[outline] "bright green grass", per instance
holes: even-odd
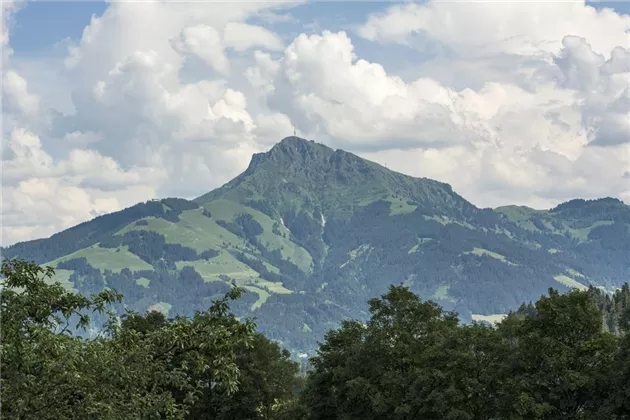
[[[352,259],[354,259],[357,257],[370,250],[370,245],[368,244],[363,244],[358,247],[357,248],[350,251],[349,254]]]
[[[561,250],[553,248],[550,248],[548,251],[548,253],[554,255],[552,254],[556,254],[562,252]]]
[[[418,248],[422,245],[428,242],[432,241],[432,238],[418,238],[418,243],[408,250],[408,254],[413,254],[411,253],[417,252]]]
[[[253,311],[259,308],[267,301],[271,294],[291,294],[293,292],[283,287],[281,283],[276,283],[267,281],[260,278],[251,279],[243,284],[236,283],[240,286],[251,292],[258,294],[258,300],[249,308]]]
[[[280,274],[280,270],[278,268],[271,264],[265,261],[263,261],[263,265],[267,268],[268,271],[276,274]]]
[[[178,223],[173,223],[164,219],[151,217],[143,219],[149,224],[145,226],[137,226],[133,224],[128,225],[115,234],[120,235],[124,235],[127,231],[136,230],[145,230],[154,231],[164,236],[167,243],[180,244],[194,249],[198,252],[202,252],[208,249],[213,249],[218,250],[225,244],[232,247],[240,246],[244,246],[244,241],[240,238],[217,224],[214,220],[203,215],[201,210],[196,209],[183,211],[179,216],[180,220]]]
[[[564,285],[570,288],[574,288],[580,290],[586,290],[589,288],[588,287],[572,278],[569,277],[565,275],[558,275],[553,277],[555,281]]]
[[[527,230],[534,231],[540,230],[531,222],[530,218],[533,214],[544,212],[537,210],[524,206],[503,206],[495,209],[496,212],[503,214],[511,221],[523,228]]]
[[[531,216],[536,215],[548,216],[548,212],[544,210],[537,210],[522,206],[505,206],[495,209],[496,212],[504,214],[510,220],[525,229],[532,231],[540,231],[530,220]],[[566,228],[560,229],[555,228],[549,220],[543,218],[542,222],[549,232],[561,235],[567,233],[571,236],[583,242],[588,240],[588,235],[593,228],[599,226],[612,224],[612,221],[598,221],[590,226],[583,228],[571,228],[566,226],[566,222],[558,219]]]
[[[73,272],[73,270],[55,269],[54,275],[49,279],[47,279],[47,283],[52,284],[57,283],[57,282],[67,289],[74,292],[78,292],[74,287],[73,283],[69,281],[69,279]]]
[[[305,272],[310,273],[313,263],[311,255],[303,248],[292,242],[288,238],[288,231],[281,226],[281,231],[285,230],[287,238],[273,233],[273,225],[279,222],[256,210],[245,206],[239,203],[224,199],[218,199],[203,205],[211,212],[213,217],[220,220],[231,222],[236,214],[245,212],[251,215],[263,227],[263,232],[259,237],[260,242],[269,250],[273,250],[280,249],[283,258],[293,263]]]
[[[418,276],[415,274],[410,274],[403,282],[403,286],[409,288],[413,287],[415,283],[415,278]]]
[[[390,215],[399,215],[406,214],[414,212],[418,207],[414,205],[410,205],[407,201],[409,200],[404,200],[400,198],[394,197],[388,197],[387,200],[391,203],[390,208]]]
[[[257,250],[247,249],[245,250],[241,249],[240,251],[247,257],[252,259],[256,259],[262,262],[262,263],[266,268],[269,271],[276,274],[280,274],[280,270],[275,266],[267,262],[268,261],[261,260],[261,256],[257,253],[254,253],[258,251]]]
[[[272,282],[259,278],[254,280],[256,285],[260,285],[262,287],[266,287],[271,293],[278,294],[289,294],[294,293],[290,290],[285,288],[281,282]]]
[[[308,324],[304,323],[303,324],[302,331],[305,333],[311,333],[312,331],[312,330]]]
[[[129,249],[125,246],[117,248],[102,248],[97,244],[65,256],[51,262],[45,265],[55,266],[60,262],[84,257],[91,266],[102,271],[108,269],[114,272],[120,272],[122,269],[127,268],[133,271],[148,270],[153,270],[152,266],[127,250]]]
[[[235,281],[237,285],[251,284],[255,286],[266,287],[273,293],[286,294],[292,293],[292,291],[286,288],[279,282],[271,282],[260,278],[259,274],[248,266],[235,258],[227,252],[223,251],[221,254],[211,260],[183,261],[176,262],[177,269],[181,269],[186,266],[191,266],[203,277],[205,281],[220,281],[219,276],[224,275],[229,277]]]
[[[191,266],[207,281],[213,281],[220,280],[219,275],[225,275],[238,281],[256,278],[259,276],[257,272],[234,257],[228,251],[222,251],[219,255],[210,260],[184,261],[176,262],[177,269],[181,269],[186,266]]]
[[[450,297],[448,293],[451,286],[447,285],[439,285],[432,297],[434,299],[444,300],[445,301],[456,302],[455,298]]]
[[[348,263],[358,257],[367,252],[369,253],[371,250],[371,246],[368,244],[363,244],[358,247],[348,252],[349,258],[350,256],[349,260],[342,264],[340,267],[341,268],[345,267]]]
[[[139,277],[141,278],[136,279],[136,283],[141,286],[147,288],[148,288],[151,280],[144,277]]]
[[[507,260],[504,256],[500,254],[486,249],[474,247],[472,251],[464,252],[464,254],[472,254],[478,256],[488,256],[492,258],[496,259],[510,265],[511,265],[515,266],[519,264],[515,264]]]
[[[595,227],[605,225],[610,225],[614,223],[611,221],[598,221],[589,226],[584,228],[576,229],[568,229],[569,234],[575,238],[581,241],[588,241],[588,236],[591,230]]]
[[[259,297],[257,301],[253,303],[250,309],[252,310],[250,311],[254,311],[259,308],[266,302],[270,295],[270,293],[263,289],[250,285],[244,285],[243,288],[251,292],[258,294]]]
[[[505,256],[502,255],[495,252],[480,248],[475,247],[472,251],[464,253],[467,254],[471,254],[475,255],[480,256],[486,255],[499,260],[504,261],[505,261]]]
[[[424,215],[425,220],[433,220],[441,224],[442,225],[453,224],[457,224],[463,227],[473,230],[477,229],[472,225],[466,222],[462,222],[442,215],[440,216],[433,215],[435,216],[430,216]]]

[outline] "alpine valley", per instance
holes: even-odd
[[[296,137],[287,137],[267,152],[254,155],[247,170],[225,185],[191,201],[175,198],[150,201],[88,221],[47,238],[19,243],[2,249],[2,258],[22,258],[57,268],[53,279],[88,295],[109,286],[124,294],[123,304],[117,308],[144,312],[152,308],[184,316],[206,308],[234,284],[248,290],[231,308],[241,317],[254,317],[261,331],[295,353],[311,354],[326,332],[347,318],[368,319],[367,300],[385,294],[391,284],[408,286],[415,294],[458,312],[462,321],[496,319],[525,302],[537,299],[551,287],[561,291],[592,286],[611,291],[630,280],[630,207],[618,199],[572,200],[547,211],[512,205],[489,210],[478,208],[454,192],[449,185],[429,179],[408,177],[352,154]]]

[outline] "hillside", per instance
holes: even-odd
[[[591,286],[612,290],[630,280],[630,207],[617,199],[573,200],[546,211],[513,206],[481,210],[457,194],[445,183],[403,175],[349,153],[295,137],[288,137],[267,152],[254,155],[248,168],[231,182],[192,201],[175,198],[146,202],[81,224],[47,238],[15,244],[2,250],[2,258],[20,257],[57,267],[55,279],[84,293],[110,286],[124,293],[126,307],[140,312],[152,308],[185,315],[203,309],[235,283],[249,291],[234,308],[239,315],[256,317],[261,330],[294,351],[311,352],[327,330],[336,327],[344,317],[367,318],[367,300],[386,292],[390,284],[403,284],[422,297],[458,311],[463,320],[506,313],[526,301],[535,300],[552,287],[563,291]]]

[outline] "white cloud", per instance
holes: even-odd
[[[275,88],[273,82],[274,79],[280,67],[279,63],[278,63],[272,59],[270,54],[260,51],[255,51],[254,55],[255,65],[247,68],[245,72],[245,76],[248,82],[263,95],[267,95],[273,92]]]
[[[13,52],[13,50],[10,45],[10,31],[14,22],[14,14],[24,6],[25,2],[24,0],[3,0],[0,5],[0,47],[2,50],[2,59],[3,65],[7,64]]]
[[[73,131],[66,134],[63,138],[63,143],[68,146],[72,148],[83,148],[93,143],[100,141],[103,137],[102,133],[98,133],[90,131],[83,132],[79,131]]]
[[[154,197],[154,192],[149,188],[138,186],[132,186],[115,192],[114,197],[110,191],[105,192],[78,187],[67,183],[58,178],[31,178],[20,182],[14,186],[4,186],[2,192],[3,205],[2,242],[8,244],[19,241],[50,235],[61,229],[70,227],[100,215],[118,210],[123,207],[130,206],[141,200]]]
[[[165,174],[154,168],[136,168],[125,172],[112,158],[101,156],[97,151],[73,149],[66,158],[56,162],[42,147],[42,143],[37,136],[23,129],[15,129],[4,145],[2,168],[3,179],[2,198],[2,239],[5,244],[35,236],[48,235],[59,229],[66,228],[103,213],[118,210],[123,205],[131,205],[140,200],[155,197],[155,186],[151,182],[163,178]]]
[[[547,53],[557,53],[562,47],[562,39],[569,34],[587,38],[595,51],[601,54],[609,54],[623,39],[625,33],[630,27],[630,16],[618,14],[609,9],[597,10],[579,0],[569,1],[542,1],[456,2],[430,1],[422,4],[414,3],[392,6],[382,13],[373,14],[359,29],[359,34],[368,39],[383,42],[401,43],[426,48],[427,43],[436,42],[458,55],[469,56],[481,56],[502,53],[537,56]]]
[[[316,138],[328,138],[330,142],[362,153],[381,162],[387,157],[390,166],[418,176],[428,176],[449,182],[473,201],[482,205],[495,205],[510,201],[549,206],[575,196],[626,195],[627,181],[623,176],[628,166],[628,96],[626,68],[619,64],[623,58],[622,50],[616,48],[608,61],[596,54],[579,38],[565,37],[555,60],[541,60],[538,64],[536,85],[505,81],[484,84],[480,89],[454,89],[443,86],[431,79],[421,78],[408,82],[387,74],[381,65],[357,58],[347,34],[325,32],[321,35],[300,36],[287,48],[274,81],[273,103],[285,105],[284,111],[303,118],[300,127]],[[594,145],[610,145],[609,151]]]
[[[39,110],[39,97],[29,92],[27,81],[16,72],[11,69],[4,74],[3,86],[4,100],[10,107],[27,116],[32,116],[37,114]]]
[[[259,26],[236,22],[229,22],[225,27],[223,36],[226,47],[232,48],[237,51],[244,51],[253,47],[264,47],[270,50],[283,50],[283,43],[279,36],[267,29]]]
[[[227,181],[244,170],[252,154],[265,149],[297,128],[298,134],[352,151],[407,173],[446,181],[475,204],[486,206],[511,202],[543,207],[577,196],[592,197],[610,195],[630,200],[628,127],[630,69],[627,36],[628,18],[609,11],[598,12],[578,2],[508,3],[430,3],[396,6],[368,18],[358,33],[370,40],[376,62],[362,58],[348,33],[327,31],[295,37],[286,47],[279,34],[251,23],[247,18],[276,19],[277,13],[292,3],[267,2],[234,3],[112,2],[102,16],[92,18],[79,41],[71,45],[61,74],[73,105],[65,116],[51,111],[53,89],[43,89],[37,73],[10,67],[3,69],[5,111],[3,115],[3,244],[48,234],[109,211],[157,196],[195,197]],[[430,51],[425,63],[410,70],[404,79],[388,71],[388,42],[410,46],[410,55]]]
[[[174,43],[179,51],[196,55],[217,72],[225,76],[229,71],[229,64],[228,59],[225,53],[224,46],[217,30],[207,25],[198,25],[185,28],[179,41]]]

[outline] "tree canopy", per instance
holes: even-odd
[[[0,357],[2,362],[0,381],[3,417],[14,419],[92,419],[339,420],[409,420],[413,419],[482,420],[630,419],[630,298],[627,285],[612,296],[593,290],[561,294],[552,289],[535,303],[525,304],[494,327],[483,323],[461,324],[455,312],[448,311],[400,286],[391,286],[385,295],[369,301],[368,321],[345,320],[339,328],[327,332],[304,378],[286,350],[257,331],[253,320],[235,318],[229,304],[239,298],[241,290],[234,287],[205,310],[188,317],[169,318],[160,312],[128,313],[119,318],[107,308],[120,303],[121,295],[108,288],[86,297],[49,281],[54,271],[22,260],[7,260],[2,265]],[[80,334],[95,316],[108,320],[97,334]]]

